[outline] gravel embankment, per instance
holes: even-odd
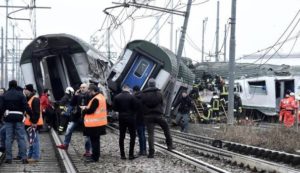
[[[89,170],[85,171],[92,172],[97,172],[136,173],[172,173],[176,172],[180,173],[197,172],[206,172],[199,169],[178,159],[172,157],[158,152],[155,153],[155,159],[150,159],[145,156],[141,156],[133,160],[121,160],[120,155],[118,143],[118,136],[109,132],[106,136],[102,136],[100,141],[101,145],[101,156],[99,162],[86,164],[84,162],[84,158],[82,155],[82,162]],[[73,134],[71,144],[78,153],[84,153],[83,138],[82,133],[77,132]],[[125,141],[125,148],[127,148],[126,154],[128,153],[129,141]],[[138,153],[138,141],[135,148],[135,153]]]

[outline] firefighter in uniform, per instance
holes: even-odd
[[[71,87],[67,87],[65,91],[65,95],[63,96],[59,102],[59,109],[61,113],[60,112],[59,121],[58,133],[61,135],[63,133],[65,125],[66,125],[69,120],[69,119],[71,112],[72,109],[70,105],[72,98],[74,94],[74,89]]]
[[[102,135],[106,134],[105,127],[106,124],[107,126],[107,113],[106,100],[104,96],[99,92],[99,88],[95,85],[90,83],[89,88],[89,93],[92,98],[89,102],[86,108],[83,108],[82,113],[83,116],[84,114],[84,135],[90,137],[92,148],[92,153],[91,157],[86,159],[86,162],[96,162],[99,160],[100,154],[100,135]]]
[[[28,161],[31,162],[35,162],[39,161],[40,157],[40,146],[39,139],[38,126],[40,129],[43,125],[42,113],[40,105],[40,99],[36,96],[35,95],[35,91],[32,84],[27,84],[24,89],[24,93],[27,98],[29,107],[32,111],[32,115],[31,116],[27,114],[26,113],[26,118],[24,123],[27,130],[28,138],[30,145],[28,152]]]
[[[221,82],[221,85],[219,86],[220,94],[220,99],[221,103],[225,109],[226,106],[227,108],[226,104],[228,100],[228,88],[223,79]]]
[[[212,105],[212,117],[216,119],[219,118],[219,111],[220,103],[219,98],[217,94],[218,93],[213,93],[213,96],[210,102],[210,105]]]

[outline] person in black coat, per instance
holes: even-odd
[[[106,133],[105,125],[101,126],[91,127],[84,127],[84,128],[83,132],[84,136],[88,136],[90,138],[92,147],[92,153],[91,158],[87,158],[86,161],[87,162],[96,162],[99,160],[100,154],[100,137],[101,135],[105,135]],[[83,118],[85,118],[85,116],[89,116],[90,114],[94,114],[100,104],[101,105],[106,108],[106,101],[103,101],[103,103],[100,103],[98,99],[93,99],[93,98],[99,94],[99,89],[96,85],[92,84],[90,84],[89,87],[89,95],[90,95],[92,99],[91,99],[88,105],[90,104],[90,106],[85,108],[83,106],[82,109],[83,109],[82,112]]]
[[[169,127],[166,121],[163,117],[163,96],[159,89],[157,87],[156,89],[156,84],[155,80],[156,79],[150,78],[148,82],[148,88],[142,91],[140,96],[143,107],[144,122],[145,122],[147,129],[148,135],[149,151],[148,158],[154,158],[154,128],[155,124],[159,124],[164,132],[166,139],[166,145],[167,143],[168,150],[172,150],[173,148],[172,138],[170,132]]]
[[[120,149],[121,159],[126,159],[124,148],[124,141],[126,134],[126,130],[128,129],[129,130],[130,138],[129,159],[131,160],[135,158],[134,155],[134,150],[136,135],[136,122],[135,115],[137,107],[136,106],[136,100],[134,96],[130,93],[130,89],[127,85],[123,85],[122,92],[116,96],[115,97],[113,103],[113,109],[119,113],[119,129],[120,133],[119,140],[119,145]]]
[[[182,93],[182,97],[179,99],[177,101],[174,105],[173,107],[176,108],[179,104],[178,112],[175,120],[176,124],[179,124],[181,125],[181,131],[184,132],[188,132],[188,128],[190,116],[189,114],[192,107],[192,99],[188,96],[187,91],[183,91]],[[180,124],[181,121],[181,118],[183,122],[184,123]]]

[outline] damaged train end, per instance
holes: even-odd
[[[75,89],[79,88],[81,83],[88,83],[92,80],[99,82],[99,87],[102,88],[104,94],[108,96],[105,79],[108,74],[108,69],[110,69],[111,65],[110,61],[105,57],[100,54],[97,50],[82,40],[74,36],[66,34],[51,34],[38,37],[31,42],[25,49],[21,57],[20,64],[24,79],[25,84],[33,83],[39,94],[46,88],[48,88],[50,92],[50,96],[56,101],[60,100],[63,97],[65,88],[71,86]]]

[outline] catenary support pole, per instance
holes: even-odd
[[[231,19],[231,23],[230,21],[231,27],[230,43],[229,58],[229,88],[228,93],[229,91],[228,104],[228,117],[227,124],[233,124],[234,118],[234,95],[234,84],[235,66],[235,52],[236,40],[235,36],[236,18],[236,0],[232,0]]]

